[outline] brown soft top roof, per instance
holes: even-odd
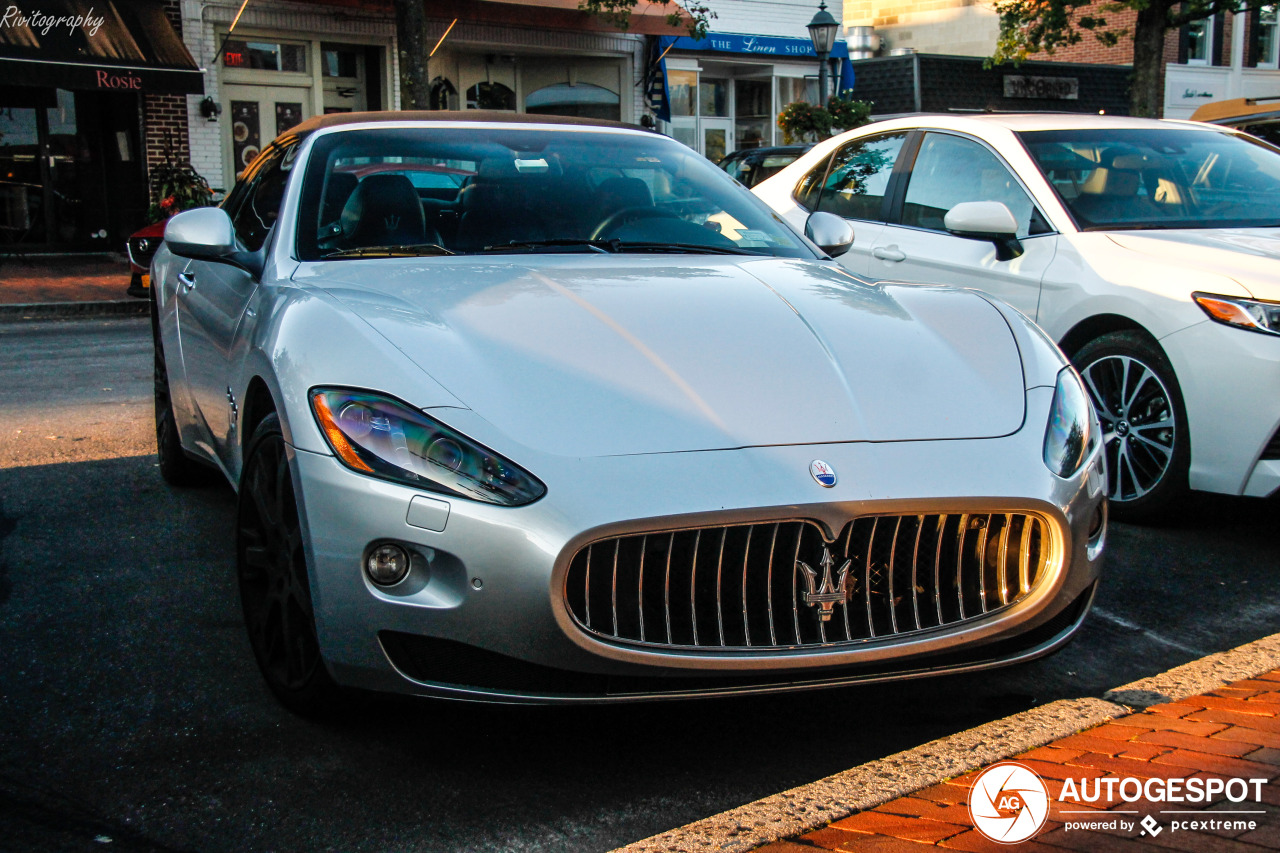
[[[1252,118],[1272,118],[1280,113],[1280,96],[1260,98],[1241,98],[1223,100],[1202,104],[1192,115],[1190,120],[1215,123],[1245,123]]]
[[[570,125],[652,131],[641,126],[610,120],[548,115],[521,114],[500,111],[467,110],[463,111],[388,111],[339,113],[315,116],[290,129],[285,135],[304,135],[320,130],[351,124],[386,122],[454,122]]]

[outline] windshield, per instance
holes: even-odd
[[[518,126],[389,128],[335,132],[316,140],[304,180],[297,243],[301,260],[437,254],[556,252],[665,252],[743,254],[808,258],[816,256],[773,212],[706,159],[668,138],[654,134]]]
[[[1172,127],[1167,129],[1035,131],[1018,135],[1082,229],[1203,228],[1280,226],[1280,151],[1262,143],[1226,133]]]

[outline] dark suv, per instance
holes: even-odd
[[[746,149],[735,151],[719,161],[717,165],[747,187],[752,187],[770,177],[797,159],[811,148],[811,144]]]

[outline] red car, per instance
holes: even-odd
[[[128,295],[146,299],[149,295],[149,276],[151,260],[163,239],[167,219],[146,226],[129,237],[126,244],[131,270],[131,279],[127,291]]]

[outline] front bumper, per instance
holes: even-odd
[[[546,498],[516,510],[454,499],[413,521],[444,529],[432,531],[408,522],[413,498],[440,501],[439,496],[355,474],[329,456],[295,450],[294,469],[307,539],[318,634],[325,659],[338,683],[375,690],[500,701],[597,701],[798,689],[994,666],[1048,653],[1068,639],[1087,611],[1101,569],[1101,531],[1088,531],[1104,498],[1091,492],[1084,471],[1071,481],[1054,478],[1040,461],[1042,430],[1028,429],[1000,439],[760,448],[681,454],[565,460],[563,471],[535,470],[550,488]],[[1017,604],[956,626],[848,646],[756,651],[642,649],[592,638],[575,624],[563,601],[564,574],[579,545],[606,535],[677,527],[806,518],[834,532],[855,516],[897,512],[1027,509],[1052,520],[1059,534],[1060,567]],[[402,543],[418,554],[410,578],[394,589],[375,588],[360,569],[368,545],[389,540]],[[807,473],[814,458],[825,459],[842,474],[835,488],[821,489]],[[1033,390],[1046,398],[1029,410],[1047,409],[1052,389]]]
[[[1260,458],[1280,426],[1280,337],[1242,330],[1207,320],[1163,338],[1161,343],[1177,375],[1188,417],[1191,446],[1189,485],[1193,489],[1236,495],[1265,497],[1280,489],[1280,461]]]

